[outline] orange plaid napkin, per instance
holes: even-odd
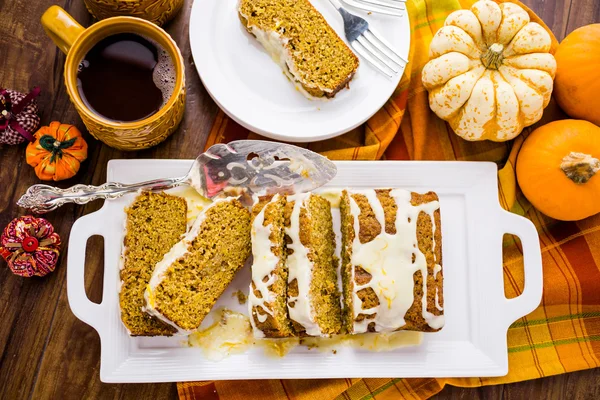
[[[505,208],[531,219],[538,229],[542,251],[544,274],[544,294],[540,307],[511,325],[508,332],[509,375],[496,378],[431,379],[387,379],[273,380],[178,383],[179,398],[186,400],[201,399],[237,400],[259,398],[264,400],[287,399],[309,400],[316,399],[425,399],[439,392],[446,384],[469,387],[515,382],[600,366],[600,214],[579,222],[557,222],[546,217],[530,206],[517,188],[514,167],[519,148],[529,129],[511,143],[466,142],[452,132],[446,123],[435,116],[428,107],[427,93],[421,83],[421,69],[427,61],[429,44],[434,34],[443,24],[448,14],[457,9],[469,8],[476,0],[409,0],[407,4],[412,29],[410,61],[398,88],[387,104],[362,127],[337,138],[307,145],[311,149],[334,159],[373,160],[381,159],[448,160],[492,161],[498,163],[500,201]],[[522,250],[519,241],[507,235],[504,242],[504,280],[506,297],[519,296],[523,287]],[[209,137],[207,147],[215,143],[250,138],[260,138],[219,113]],[[565,117],[552,101],[540,123]],[[533,21],[546,25],[525,6]],[[553,49],[558,45],[553,38]]]

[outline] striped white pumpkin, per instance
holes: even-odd
[[[467,140],[476,141],[481,140],[504,141],[512,139],[520,133],[524,127],[531,125],[539,120],[550,99],[556,67],[554,56],[549,53],[551,42],[550,34],[540,25],[530,21],[528,13],[520,6],[507,2],[500,4],[487,0],[475,2],[470,10],[455,11],[448,16],[443,27],[436,33],[430,45],[430,60],[422,70],[422,81],[429,94],[429,106],[438,116],[448,122],[456,134]]]

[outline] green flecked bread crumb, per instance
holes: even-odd
[[[122,269],[119,274],[122,282],[119,295],[122,322],[127,328],[132,336],[168,336],[175,333],[175,329],[144,312],[144,292],[153,272],[155,266],[186,231],[186,218],[187,208],[186,201],[182,198],[162,193],[154,193],[144,192],[138,196],[126,211],[127,217]]]

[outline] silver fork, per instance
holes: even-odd
[[[403,16],[403,13],[406,9],[405,4],[406,0],[340,0],[345,4],[353,7],[359,9],[369,12],[374,12],[394,16]]]
[[[371,30],[367,21],[360,17],[350,13],[343,8],[338,0],[329,0],[342,16],[344,23],[344,28],[347,40],[355,51],[381,72],[390,78],[401,71],[408,62],[401,56],[383,39]]]

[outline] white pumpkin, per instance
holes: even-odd
[[[430,45],[430,60],[422,70],[422,81],[429,94],[429,106],[438,116],[448,122],[457,135],[472,141],[482,140],[503,141],[510,140],[519,134],[524,127],[531,125],[539,120],[550,99],[556,67],[554,56],[550,53],[551,37],[542,26],[530,20],[528,13],[520,6],[507,2],[499,4],[493,1],[483,0],[475,3],[470,10],[455,11],[448,16],[443,27],[435,34]]]

